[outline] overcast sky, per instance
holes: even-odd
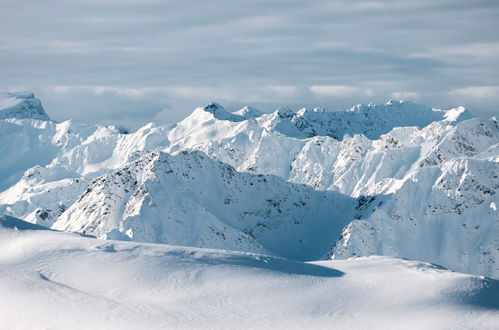
[[[487,116],[499,114],[499,1],[490,0],[322,1],[252,1],[68,0],[50,1],[0,0],[0,90],[33,90],[42,101],[49,115],[58,120],[73,118],[78,121],[123,123],[134,128],[149,121],[164,123],[179,121],[199,105],[215,101],[232,110],[246,104],[268,111],[280,105],[295,107],[320,106],[330,110],[344,109],[359,103],[380,103],[392,99],[410,99],[435,107],[447,108],[465,104],[478,115]]]

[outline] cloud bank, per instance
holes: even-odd
[[[488,116],[499,112],[499,3],[494,1],[441,0],[363,1],[233,1],[83,0],[63,1],[3,0],[0,6],[0,90],[35,90],[52,117],[61,120],[71,118],[89,122],[118,122],[134,127],[150,121],[165,123],[180,120],[195,107],[214,100],[232,109],[248,104],[269,111],[280,105],[295,107],[317,106],[332,110],[346,108],[358,103],[384,102],[391,98],[406,98],[443,108],[463,104],[479,115]]]

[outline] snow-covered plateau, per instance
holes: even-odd
[[[475,118],[464,106],[442,111],[407,101],[393,101],[380,105],[359,105],[344,111],[280,108],[268,114],[248,106],[232,113],[215,103],[196,109],[178,124],[159,126],[152,123],[131,132],[123,127],[52,121],[32,93],[0,93],[0,215],[4,215],[0,232],[0,316],[9,324],[30,328],[51,320],[45,327],[83,328],[138,327],[222,327],[236,324],[241,327],[286,327],[357,328],[399,328],[410,316],[416,328],[485,328],[499,325],[499,284],[499,161],[499,124],[496,118]]]

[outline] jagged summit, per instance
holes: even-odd
[[[0,93],[0,119],[12,118],[21,119],[28,119],[51,120],[45,112],[39,99],[35,98],[34,93],[30,92],[13,92],[9,93]]]
[[[206,111],[211,113],[216,114],[221,112],[222,113],[226,111],[221,105],[215,102],[211,102],[203,108]]]
[[[397,101],[391,100],[384,104],[360,104],[344,111],[327,111],[321,108],[308,109],[304,108],[297,110],[287,107],[280,107],[271,113],[263,113],[253,108],[245,107],[238,111],[231,113],[216,103],[211,103],[204,107],[196,109],[190,118],[194,117],[197,123],[214,119],[235,122],[250,120],[255,120],[259,126],[268,131],[275,131],[288,136],[302,139],[317,136],[328,136],[341,141],[345,135],[352,136],[356,134],[361,134],[372,140],[378,139],[382,135],[397,127],[415,127],[422,128],[434,122],[441,121],[455,123],[471,118],[471,114],[463,106],[447,110],[434,109],[425,105],[403,100]],[[206,117],[207,112],[210,116]]]
[[[472,117],[471,113],[464,107],[462,106],[446,110],[431,108],[426,105],[406,100],[390,100],[384,104],[375,104],[371,103],[367,105],[360,104],[353,107],[348,111],[355,112],[365,116],[374,115],[391,115],[396,116],[401,115],[405,116],[402,119],[408,122],[423,122],[423,127],[430,120],[434,121],[445,120],[452,122],[466,120]],[[403,126],[414,126],[412,125],[400,125]],[[405,124],[402,120],[400,123]],[[418,127],[422,125],[414,125]]]
[[[455,109],[445,110],[433,109],[424,105],[408,101],[390,101],[385,104],[377,105],[378,104],[358,105],[348,110],[330,112],[319,109],[302,109],[294,112],[289,109],[278,109],[266,125],[287,135],[294,131],[296,137],[329,136],[341,141],[345,135],[361,134],[372,140],[377,139],[383,134],[387,133],[396,127],[405,127],[414,126],[420,128],[425,127],[433,122],[443,120],[457,122],[471,117],[464,108],[459,111]],[[452,115],[447,114],[452,111]]]
[[[212,102],[202,108],[197,108],[194,113],[196,113],[196,111],[200,109],[204,112],[206,112],[212,114],[214,118],[218,119],[219,120],[224,120],[228,121],[237,122],[243,121],[248,119],[248,117],[243,113],[231,113],[224,108],[219,104],[214,102]],[[240,110],[240,111],[244,109],[244,108]]]
[[[263,112],[257,109],[250,106],[244,106],[244,107],[232,113],[238,115],[245,117],[249,119],[251,118],[255,118],[259,117],[264,114]]]

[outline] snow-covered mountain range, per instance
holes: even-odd
[[[499,278],[499,125],[496,118],[475,118],[463,107],[443,111],[406,101],[391,101],[382,105],[358,105],[347,111],[330,112],[319,109],[294,111],[284,108],[265,114],[248,106],[232,114],[216,103],[198,108],[184,120],[174,125],[160,126],[149,124],[132,133],[122,127],[77,124],[70,121],[59,123],[50,120],[37,100],[30,93],[0,94],[0,130],[2,158],[0,165],[0,212],[51,228],[85,233],[105,238],[258,252],[301,260],[336,259],[374,255],[382,255],[414,259],[439,264],[454,270]]]

